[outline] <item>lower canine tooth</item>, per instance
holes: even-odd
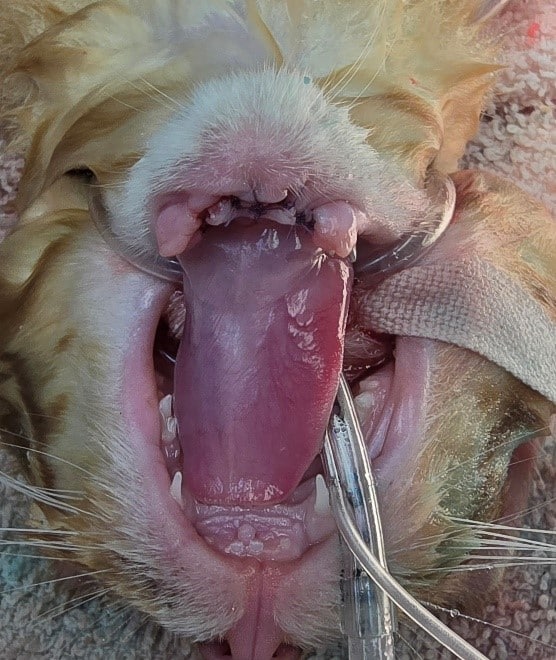
[[[170,494],[173,499],[183,508],[183,501],[181,492],[182,488],[182,474],[179,470],[174,475],[170,488]]]
[[[329,493],[323,477],[321,474],[317,474],[315,480],[315,488],[316,492],[315,497],[315,503],[314,508],[316,513],[320,515],[326,515],[330,510]]]

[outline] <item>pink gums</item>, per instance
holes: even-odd
[[[242,226],[241,221],[228,228],[209,228],[200,244],[181,255],[180,262],[184,270],[184,293],[188,312],[175,370],[175,409],[184,459],[183,476],[185,485],[198,501],[217,504],[270,504],[280,502],[294,490],[319,450],[336,391],[342,363],[344,329],[351,282],[350,268],[343,260],[328,258],[314,246],[310,232],[261,223]]]

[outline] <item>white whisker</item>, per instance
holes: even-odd
[[[89,577],[104,573],[109,571],[109,569],[102,569],[69,576],[66,576],[29,584],[25,584],[0,591],[0,595],[34,588],[47,585],[73,580],[85,577]]]
[[[465,564],[457,566],[438,567],[432,568],[427,568],[427,573],[464,573],[468,572],[498,570],[503,568],[518,567],[543,566],[548,566],[556,564],[556,559],[549,560],[544,558],[522,558],[518,559],[505,557],[494,558],[494,557],[487,556],[482,558],[490,561],[489,563],[471,564]]]
[[[498,530],[509,531],[523,532],[541,534],[556,535],[556,531],[552,530],[537,529],[525,527],[517,527],[502,525],[495,522],[486,522],[476,521],[464,518],[454,517],[450,517],[451,520],[476,528],[494,529]]]
[[[16,556],[19,558],[25,558],[41,560],[50,561],[68,562],[68,556],[54,556],[50,554],[46,555],[37,554],[37,555],[17,552],[13,553],[9,553],[8,550],[12,550],[9,548],[5,550],[0,550],[0,555],[3,554],[14,556]]]
[[[146,85],[151,89],[158,95],[168,100],[178,109],[185,109],[186,107],[154,85],[154,84],[147,80],[143,77],[139,77],[138,80],[139,80]]]
[[[98,599],[111,592],[109,588],[103,588],[94,592],[72,598],[62,605],[58,605],[37,616],[37,620],[51,620],[61,615],[64,615],[77,608],[93,600]],[[66,605],[74,603],[71,607],[65,607]]]
[[[520,518],[531,513],[540,509],[547,508],[548,506],[556,501],[556,497],[545,499],[543,501],[535,505],[526,508],[519,512],[519,516]],[[497,519],[498,521],[511,520],[516,518],[516,514],[512,513]],[[547,532],[552,534],[554,532]]]
[[[3,483],[7,488],[20,493],[36,501],[69,513],[80,513],[86,516],[100,519],[100,515],[60,501],[51,495],[43,493],[35,487],[28,485],[17,480],[0,471],[0,483]]]
[[[373,31],[370,35],[365,45],[357,58],[347,70],[330,90],[327,90],[327,94],[331,97],[336,97],[341,95],[343,89],[347,87],[361,68],[364,60],[372,50],[377,35],[380,34],[382,27],[382,20],[386,12],[386,3],[383,3],[380,14]]]
[[[98,546],[92,545],[80,545],[62,541],[20,540],[0,539],[0,546],[28,546],[49,549],[73,551],[84,550],[93,550],[98,549]]]
[[[0,528],[0,532],[28,533],[33,534],[48,534],[68,536],[79,536],[78,532],[73,531],[55,530],[42,529],[38,530],[34,528],[18,528],[4,527]]]
[[[80,471],[89,476],[94,478],[95,475],[81,466],[68,460],[42,450],[30,447],[26,447],[24,448],[19,445],[2,441],[1,444],[8,447],[31,452],[62,463]],[[24,437],[14,433],[8,432],[8,434],[26,439]]]
[[[453,619],[461,618],[461,619],[486,626],[498,630],[503,631],[513,636],[524,638],[534,644],[537,644],[552,650],[556,650],[556,645],[544,642],[524,633],[481,619],[465,614],[456,609],[449,609],[429,602],[421,601],[428,608],[446,613]]]

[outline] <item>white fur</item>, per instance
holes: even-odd
[[[173,191],[199,191],[199,177],[206,181],[202,193],[231,196],[246,184],[255,189],[259,180],[280,178],[285,186],[303,195],[303,186],[309,178],[322,200],[347,199],[398,233],[409,230],[426,213],[427,203],[424,193],[412,186],[366,143],[368,132],[352,123],[347,109],[333,105],[307,75],[296,72],[268,68],[260,71],[233,74],[199,85],[190,98],[178,99],[182,108],[149,140],[144,157],[133,167],[122,192],[116,189],[107,192],[106,200],[113,217],[113,229],[133,251],[156,248],[150,231],[154,217],[156,196]],[[210,163],[219,162],[226,171],[222,181],[211,177]],[[251,142],[242,149],[236,136],[248,132]]]

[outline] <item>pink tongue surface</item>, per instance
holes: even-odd
[[[184,463],[183,476],[185,485],[198,501],[216,504],[272,504],[282,500],[295,489],[320,448],[338,384],[342,363],[343,341],[352,270],[344,261],[319,254],[308,231],[264,223],[242,227],[237,221],[229,228],[209,228],[200,243],[179,257],[184,271],[184,290],[187,318],[175,365],[175,408]]]

